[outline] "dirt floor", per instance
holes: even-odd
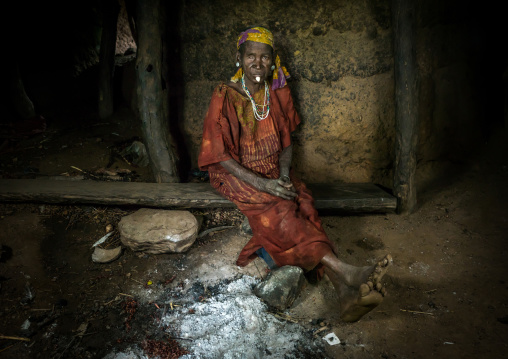
[[[498,131],[497,135],[486,143],[483,152],[461,164],[439,163],[450,170],[438,181],[422,183],[417,211],[410,215],[385,214],[344,216],[322,213],[324,228],[340,249],[340,256],[351,264],[366,265],[390,252],[395,262],[384,281],[389,293],[382,304],[356,323],[344,323],[338,318],[334,290],[326,278],[318,284],[308,283],[291,308],[278,316],[279,320],[299,323],[305,332],[318,339],[332,332],[340,339],[341,345],[324,345],[324,354],[291,354],[286,357],[373,358],[508,358],[508,291],[506,259],[508,255],[508,157],[506,132]],[[126,248],[118,259],[105,265],[91,261],[92,245],[106,233],[106,226],[111,223],[115,233],[109,241],[110,246],[120,244],[116,228],[121,217],[133,212],[138,208],[91,206],[61,206],[36,203],[0,203],[0,241],[2,248],[0,265],[0,358],[101,358],[137,345],[147,358],[158,353],[174,353],[166,357],[178,357],[190,342],[181,338],[172,343],[157,323],[162,311],[177,310],[178,290],[199,283],[248,275],[259,279],[267,275],[267,268],[260,258],[244,269],[233,265],[237,255],[248,238],[238,229],[243,216],[236,210],[190,210],[204,216],[203,229],[226,225],[234,227],[197,240],[187,253],[154,255],[136,253]],[[134,167],[118,154],[139,134],[139,127],[130,120],[129,110],[123,109],[105,123],[80,121],[80,126],[73,125],[62,117],[51,120],[43,133],[3,141],[0,156],[2,178],[24,178],[55,177],[71,179],[144,181],[151,177],[147,168]],[[205,287],[195,291],[195,302],[205,302],[212,295]],[[172,292],[176,300],[162,303],[161,294],[171,297]]]

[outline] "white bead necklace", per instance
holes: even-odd
[[[268,85],[265,80],[265,93],[263,105],[256,105],[255,101],[247,88],[245,84],[244,74],[241,79],[242,88],[250,99],[254,114],[257,121],[261,121],[267,118],[269,114],[270,109],[269,104],[270,106],[270,95]],[[258,109],[259,108],[262,110],[258,111]]]

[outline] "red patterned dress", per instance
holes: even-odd
[[[208,111],[205,118],[203,135],[198,162],[200,169],[209,172],[211,185],[222,195],[237,205],[241,212],[246,215],[253,232],[253,236],[243,249],[237,260],[237,265],[244,266],[256,258],[258,249],[264,248],[272,258],[277,266],[290,265],[297,266],[307,271],[318,269],[318,277],[322,276],[321,257],[334,248],[322,227],[310,192],[303,183],[291,174],[291,180],[298,194],[296,200],[287,200],[258,190],[229,173],[219,162],[235,159],[239,164],[263,177],[273,179],[279,178],[279,153],[291,144],[291,133],[301,121],[294,108],[290,91],[287,86],[274,91],[270,89],[270,114],[265,120],[257,121],[254,116],[250,100],[231,87],[221,84],[215,88]],[[253,96],[257,103],[262,103],[264,96],[264,87]]]

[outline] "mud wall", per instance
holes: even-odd
[[[168,33],[170,73],[169,84],[171,120],[181,132],[177,136],[182,160],[188,169],[196,168],[203,121],[214,87],[230,78],[235,72],[235,45],[239,32],[251,25],[265,25],[275,34],[276,50],[292,76],[289,82],[302,123],[294,135],[295,152],[293,164],[298,174],[307,182],[373,182],[392,187],[394,148],[394,100],[393,53],[390,0],[325,0],[305,1],[259,0],[250,2],[223,0],[187,0],[168,4]],[[441,163],[466,161],[495,129],[496,122],[503,122],[503,107],[508,98],[504,93],[503,74],[508,67],[507,58],[503,51],[507,36],[501,9],[471,5],[455,0],[417,0],[415,20],[417,64],[419,69],[419,116],[418,179],[432,179]],[[96,70],[100,40],[101,9],[99,1],[81,0],[72,5],[80,10],[62,18],[57,6],[32,6],[29,12],[21,12],[32,26],[27,36],[19,36],[15,49],[29,91],[36,106],[49,116],[64,102],[81,107],[96,101]],[[135,110],[135,54],[115,70],[116,96],[125,100]],[[134,43],[125,33],[130,32],[123,8],[118,29],[117,53],[129,52]],[[86,79],[73,86],[69,77]],[[56,88],[48,92],[48,84]]]
[[[365,0],[269,1],[245,2],[189,0],[180,10],[179,25],[181,44],[181,64],[183,72],[183,107],[181,123],[192,165],[196,165],[203,121],[213,88],[222,81],[226,81],[235,73],[235,43],[239,32],[251,25],[265,25],[274,32],[277,52],[293,77],[289,82],[302,122],[294,137],[295,148],[294,167],[303,180],[314,182],[373,182],[391,187],[394,139],[394,99],[393,54],[390,1]],[[481,142],[482,131],[478,127],[484,115],[478,95],[477,54],[482,45],[481,29],[470,27],[472,12],[453,2],[422,1],[418,4],[416,17],[417,35],[416,49],[420,76],[420,140],[418,154],[420,172],[433,169],[427,165],[443,158],[460,158],[466,156],[473,143]]]

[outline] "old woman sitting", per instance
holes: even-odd
[[[323,229],[310,192],[291,170],[292,151],[291,134],[298,126],[300,119],[293,105],[293,101],[286,79],[290,76],[274,53],[273,34],[264,27],[252,27],[240,34],[237,43],[236,64],[238,71],[229,82],[220,84],[215,88],[204,123],[204,130],[198,162],[201,170],[208,171],[211,185],[221,194],[234,203],[248,219],[253,235],[241,252],[237,260],[237,265],[244,266],[251,262],[263,248],[278,266],[290,265],[300,267],[306,272],[315,271],[320,279],[325,273],[334,285],[339,297],[341,318],[345,321],[356,321],[383,301],[385,291],[380,281],[393,259],[388,255],[373,266],[358,267],[343,262],[336,256],[333,245]]]

